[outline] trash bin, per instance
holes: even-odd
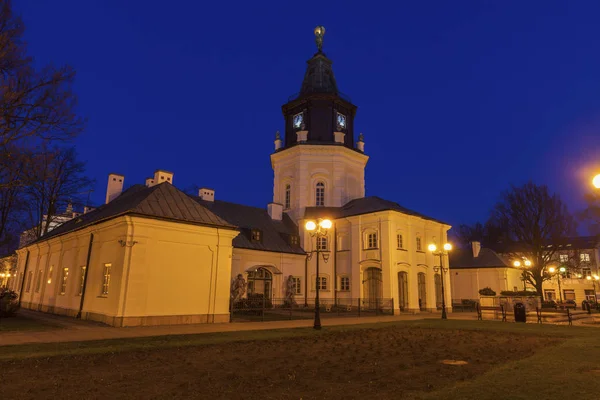
[[[525,323],[526,321],[526,308],[524,304],[520,302],[519,302],[514,305],[514,314],[515,322],[521,322]]]

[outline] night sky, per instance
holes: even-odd
[[[376,195],[456,225],[485,219],[503,189],[532,180],[560,193],[573,211],[584,206],[581,197],[594,170],[600,172],[600,1],[453,1],[373,2],[358,1],[314,2],[94,0],[20,0],[13,3],[26,25],[26,41],[38,64],[71,64],[76,70],[80,113],[88,119],[87,131],[75,142],[81,158],[87,161],[89,175],[97,180],[92,202],[103,203],[108,172],[124,173],[126,186],[142,182],[158,168],[174,171],[174,184],[181,189],[195,185],[213,187],[218,199],[265,207],[272,199],[272,173],[270,162],[275,131],[284,131],[281,105],[300,88],[306,63],[316,50],[313,33],[315,25],[325,25],[324,51],[332,61],[338,86],[358,107],[355,133],[364,132],[369,161],[366,172],[367,195]]]

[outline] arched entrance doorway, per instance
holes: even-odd
[[[403,271],[398,273],[398,293],[399,305],[400,311],[405,311],[408,307],[408,273]]]
[[[421,272],[419,273],[418,274],[418,290],[419,306],[420,310],[424,310],[427,308],[426,297],[426,279],[425,273]]]
[[[434,277],[435,286],[436,300],[436,308],[441,309],[442,301],[441,279],[441,278],[440,274],[435,274]]]
[[[363,292],[366,305],[370,309],[375,309],[379,300],[381,300],[382,296],[383,286],[382,277],[382,273],[380,269],[375,267],[370,267],[365,269],[363,273]]]
[[[255,295],[262,294],[265,298],[270,299],[272,298],[272,273],[264,267],[259,267],[254,270],[248,271],[248,275],[247,279],[248,283],[247,290],[248,295]]]

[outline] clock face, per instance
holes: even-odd
[[[346,127],[346,116],[340,113],[337,113],[337,125],[339,129],[345,129]]]
[[[302,127],[303,123],[303,113],[299,113],[299,114],[294,115],[293,120],[293,126],[295,129],[299,129]]]

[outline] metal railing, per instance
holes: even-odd
[[[252,298],[250,299],[243,299],[230,304],[230,320],[237,322],[247,322],[266,321],[310,319],[314,318],[314,299],[310,299],[307,303],[291,303],[286,299],[276,298],[272,299],[264,298]],[[320,299],[320,308],[321,318],[336,317],[357,317],[387,315],[393,315],[394,305],[393,299],[389,298],[373,299],[349,298],[341,298],[336,301],[332,299]]]
[[[479,303],[478,299],[452,299],[452,311],[455,312],[475,312],[477,307],[478,302]]]

